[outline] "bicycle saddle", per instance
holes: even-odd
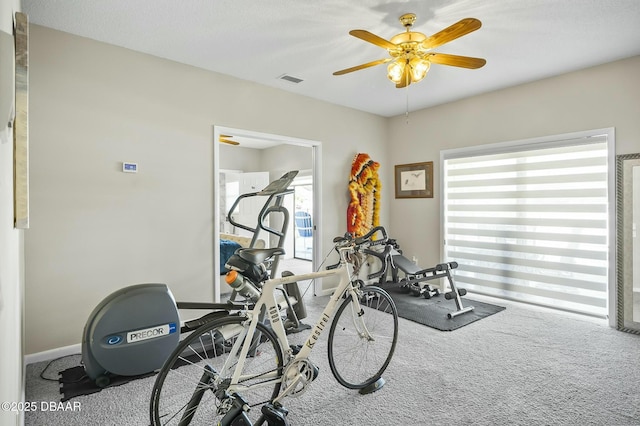
[[[258,264],[263,262],[267,259],[273,256],[278,255],[284,255],[286,251],[282,248],[244,248],[237,250],[236,254],[242,259],[250,263],[254,264]]]

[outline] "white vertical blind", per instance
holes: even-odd
[[[528,145],[494,147],[489,154],[476,149],[471,153],[460,152],[443,157],[445,259],[457,261],[460,266],[456,271],[456,283],[471,291],[604,317],[607,313],[609,266],[609,196],[608,192],[609,166],[607,135],[596,135],[590,137]]]

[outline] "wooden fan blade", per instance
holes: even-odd
[[[432,49],[470,33],[480,28],[482,22],[474,18],[465,18],[454,24],[429,37],[422,42],[422,47],[425,49]]]
[[[228,139],[231,138],[234,136],[226,135],[220,135],[219,138],[219,142],[228,144],[233,145],[238,145],[241,143]]]
[[[396,88],[403,88],[411,84],[410,69],[409,65],[404,67],[402,79],[400,83],[396,84]]]
[[[348,33],[353,36],[386,49],[395,49],[398,47],[393,43],[376,35],[365,30],[361,30],[352,30]]]
[[[333,75],[341,75],[345,74],[362,69],[363,69],[381,64],[391,61],[394,58],[385,58],[356,66],[338,71],[334,72]]]
[[[454,55],[439,53],[432,53],[425,57],[429,61],[433,63],[444,65],[467,68],[471,69],[475,69],[483,67],[486,63],[486,59],[463,56]]]

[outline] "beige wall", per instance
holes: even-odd
[[[91,310],[105,296],[118,288],[141,282],[159,281],[169,284],[178,300],[210,300],[212,295],[213,124],[321,141],[323,153],[323,239],[326,249],[332,237],[344,233],[347,199],[346,183],[354,154],[365,151],[382,164],[383,195],[382,222],[399,242],[407,256],[418,256],[421,265],[431,265],[440,259],[439,198],[439,150],[613,126],[616,130],[617,153],[640,152],[638,78],[640,58],[633,58],[412,113],[408,125],[403,116],[386,119],[37,26],[31,26],[31,228],[25,237],[26,275],[26,353],[32,353],[80,342],[82,328]],[[436,180],[434,199],[393,199],[393,165],[418,161],[434,161]],[[141,170],[136,176],[119,172],[120,161],[137,161]]]
[[[245,172],[263,171],[261,162],[262,156],[260,150],[242,147],[243,146],[233,146],[226,144],[220,144],[219,150],[220,164],[220,169],[235,170],[241,170]]]
[[[26,348],[27,354],[79,343],[86,318],[99,301],[118,288],[141,282],[164,282],[170,286],[177,300],[187,301],[211,300],[213,292],[213,125],[223,126],[320,141],[323,149],[323,240],[328,244],[334,236],[344,233],[347,202],[346,188],[352,159],[357,152],[368,152],[374,160],[384,158],[387,122],[384,118],[334,105],[37,26],[31,26],[31,228],[25,237],[26,275]],[[127,174],[119,171],[121,160],[139,163],[139,174]]]
[[[408,257],[416,256],[422,266],[427,267],[439,262],[442,238],[440,234],[440,150],[518,140],[609,127],[615,127],[616,154],[640,152],[640,56],[518,86],[411,113],[408,125],[403,115],[389,120],[389,133],[393,142],[393,150],[388,150],[389,164],[401,164],[425,161],[434,161],[435,195],[432,199],[392,199],[389,208],[391,214],[391,231]]]
[[[24,393],[23,348],[23,328],[22,324],[23,306],[24,266],[23,235],[24,231],[14,230],[13,195],[13,134],[7,124],[12,117],[11,111],[14,100],[14,58],[13,17],[15,12],[20,10],[20,2],[16,0],[0,2],[0,335],[2,336],[0,346],[0,402],[18,402],[23,400]],[[22,421],[22,413],[0,410],[0,425],[19,425]]]

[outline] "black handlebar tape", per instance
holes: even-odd
[[[370,274],[366,277],[369,279],[372,279],[380,277],[385,272],[386,268],[383,267],[380,271]]]
[[[366,234],[360,237],[356,238],[355,243],[357,244],[361,244],[369,239],[374,234],[379,231],[381,232],[383,236],[383,240],[384,240],[388,239],[385,228],[381,226],[377,226],[372,229]]]
[[[390,247],[389,248],[388,245],[382,253],[367,249],[362,250],[366,254],[372,255],[378,258],[382,261],[384,262],[385,258],[386,258],[390,251]]]
[[[378,278],[384,274],[387,270],[386,259],[391,249],[388,245],[382,253],[381,253],[366,249],[365,248],[364,253],[372,255],[380,259],[382,265],[379,271],[368,275],[368,279]]]

